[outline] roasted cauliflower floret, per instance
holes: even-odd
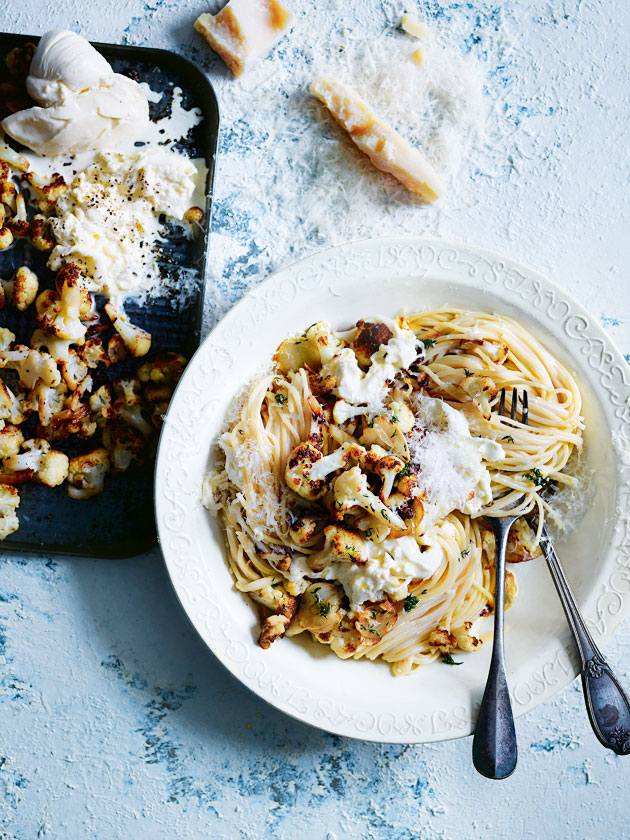
[[[191,206],[184,214],[184,218],[187,223],[192,225],[196,224],[198,225],[202,220],[204,215],[203,211],[200,207],[196,206]]]
[[[429,635],[427,643],[429,647],[433,648],[443,654],[448,654],[451,650],[457,646],[457,640],[454,635],[441,626],[432,631]]]
[[[524,518],[520,518],[514,524],[510,530],[507,546],[506,557],[506,561],[512,563],[526,562],[536,558],[542,556],[542,552],[539,546],[535,544],[535,534],[527,522]]]
[[[115,400],[113,406],[116,417],[134,428],[146,437],[150,436],[152,432],[152,427],[143,416],[142,411],[143,404],[141,396],[138,392],[140,389],[140,382],[136,379],[120,379],[115,381],[114,388],[119,395]]]
[[[52,210],[60,197],[67,191],[68,187],[62,175],[58,173],[54,173],[49,180],[39,175],[31,170],[28,170],[22,177],[36,192],[38,196],[38,208],[43,212],[48,212]]]
[[[398,617],[395,606],[387,598],[377,602],[365,601],[356,613],[355,617],[355,628],[364,641],[374,645],[394,626]]]
[[[6,328],[0,328],[0,351],[8,350],[13,342],[16,340],[16,335]]]
[[[272,614],[263,620],[259,637],[258,643],[261,648],[266,650],[270,647],[272,643],[284,635],[289,627],[291,620],[283,615]]]
[[[33,333],[30,344],[31,348],[41,351],[46,350],[52,357],[57,362],[67,361],[70,355],[70,348],[72,341],[58,338],[37,328]]]
[[[19,529],[19,521],[16,512],[17,508],[20,504],[20,500],[18,492],[14,486],[0,483],[0,541]]]
[[[293,635],[305,629],[317,634],[327,633],[338,624],[342,616],[341,607],[342,594],[338,587],[330,583],[317,582],[308,586],[300,598],[300,605],[292,623],[289,635]]]
[[[263,620],[258,644],[264,649],[268,649],[275,640],[282,637],[288,628],[297,608],[297,599],[289,594],[281,587],[274,587],[270,586],[250,593],[255,600],[273,613]]]
[[[59,365],[63,379],[70,390],[75,390],[88,374],[88,367],[79,354],[75,350],[70,350],[67,359]]]
[[[105,305],[105,310],[112,321],[114,328],[121,337],[130,354],[135,357],[141,357],[145,355],[149,352],[151,345],[151,338],[150,334],[140,328],[133,325],[122,311],[117,309],[111,302]]]
[[[464,379],[458,385],[464,393],[470,397],[473,404],[480,412],[485,419],[489,419],[491,414],[491,402],[497,393],[497,389],[492,379],[474,374],[471,376],[464,376]]]
[[[34,388],[39,380],[48,386],[57,386],[61,380],[61,375],[53,358],[47,353],[43,353],[21,345],[17,345],[11,350],[0,351],[0,368],[16,369],[21,383],[30,390]]]
[[[36,319],[38,324],[44,331],[62,339],[67,339],[82,345],[87,328],[81,321],[82,291],[81,278],[70,274],[65,278],[58,296],[54,291],[48,290],[37,297],[36,307],[38,312]]]
[[[0,251],[5,250],[10,247],[13,243],[14,239],[13,235],[10,229],[4,224],[0,229]]]
[[[77,352],[88,368],[92,369],[96,368],[101,362],[106,366],[110,365],[111,361],[103,346],[101,339],[97,335],[89,338],[78,348]]]
[[[482,640],[471,634],[472,622],[467,621],[459,628],[453,628],[452,633],[456,641],[456,645],[459,650],[467,652],[477,650],[482,646]]]
[[[21,445],[24,439],[22,432],[18,426],[7,424],[0,427],[0,457],[4,458],[18,453]]]
[[[113,406],[113,400],[110,385],[104,384],[97,389],[89,398],[89,403],[91,411],[107,419],[114,419],[117,414]]]
[[[33,244],[39,251],[48,251],[53,249],[56,243],[51,229],[50,222],[45,216],[38,214],[31,220],[30,231],[30,236]]]
[[[285,479],[289,488],[304,498],[314,500],[322,497],[327,492],[327,486],[324,478],[311,480],[312,466],[323,458],[322,453],[312,445],[308,443],[300,443],[289,455],[285,472]]]
[[[132,429],[115,425],[116,426],[106,426],[103,435],[103,444],[109,450],[111,463],[113,472],[123,472],[127,470],[134,460],[139,463],[143,461],[144,439]]]
[[[388,407],[388,419],[397,426],[400,431],[404,434],[409,433],[415,425],[415,418],[410,408],[404,403],[397,401],[392,401]]]
[[[291,518],[289,528],[291,539],[297,544],[306,546],[318,538],[319,532],[322,522],[322,516],[314,512],[303,510]]]
[[[362,443],[367,446],[374,445],[378,445],[402,458],[405,462],[410,460],[408,446],[404,435],[400,427],[389,419],[382,416],[373,418],[370,422],[364,424],[361,439]]]
[[[309,556],[307,561],[311,569],[316,572],[321,572],[330,562],[343,562],[354,563],[358,565],[365,565],[368,561],[369,557],[366,550],[366,544],[359,534],[341,526],[329,525],[324,529],[325,541],[323,549]]]
[[[388,343],[394,334],[386,324],[379,322],[366,322],[363,320],[359,320],[356,325],[357,332],[351,344],[358,362],[361,367],[367,367],[371,364],[372,356],[384,345]]]
[[[5,421],[14,425],[20,425],[26,418],[31,413],[31,409],[22,395],[15,395],[0,379],[0,421]]]
[[[14,237],[23,237],[28,235],[30,228],[30,224],[27,218],[26,207],[24,196],[22,192],[18,191],[15,197],[15,211],[12,217],[5,222],[11,231]]]
[[[143,383],[159,385],[171,385],[179,381],[186,364],[186,358],[176,353],[163,353],[144,363],[138,368],[137,375],[140,381]]]
[[[46,440],[38,439],[30,439],[23,443],[22,452],[3,459],[3,467],[13,472],[30,471],[34,477],[42,483],[52,487],[57,486],[65,480],[68,474],[69,460],[67,454],[51,449],[50,445]]]
[[[401,531],[406,529],[404,521],[395,512],[391,510],[375,495],[369,490],[366,477],[357,466],[344,472],[335,479],[333,487],[334,493],[334,516],[340,520],[348,511],[357,506],[363,508],[377,518],[382,518],[390,527]]]
[[[5,303],[9,303],[16,307],[19,311],[24,311],[34,302],[38,292],[39,284],[37,276],[26,265],[18,268],[13,279],[7,283],[3,283],[3,288]]]
[[[74,499],[88,499],[103,492],[105,476],[110,467],[109,455],[105,448],[97,448],[86,454],[77,456],[70,459],[68,477],[68,495]]]
[[[511,571],[507,570],[505,573],[505,590],[504,605],[506,610],[512,606],[517,593],[517,588],[515,576]]]
[[[66,384],[62,382],[55,386],[46,385],[44,382],[41,382],[33,389],[32,396],[36,403],[41,426],[47,426],[52,422],[53,418],[63,410],[65,397],[67,392]]]

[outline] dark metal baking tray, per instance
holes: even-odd
[[[128,302],[125,307],[131,321],[152,334],[152,352],[175,351],[189,358],[199,345],[206,270],[206,257],[210,225],[213,177],[219,126],[218,104],[212,85],[203,73],[186,59],[169,51],[140,47],[93,43],[115,70],[149,86],[163,95],[159,103],[150,103],[150,118],[158,119],[169,113],[173,87],[182,88],[184,108],[200,107],[204,118],[176,148],[195,158],[204,158],[208,170],[203,232],[190,241],[174,228],[169,230],[164,248],[164,267],[176,271],[176,266],[197,267],[200,279],[199,287],[185,305],[178,305],[175,297],[156,298],[141,306]],[[20,529],[0,544],[0,553],[19,551],[112,558],[131,557],[152,548],[157,542],[153,503],[154,459],[148,459],[142,467],[134,465],[125,473],[108,475],[103,494],[87,500],[71,500],[64,485],[56,488],[30,483],[20,487]],[[54,286],[54,274],[45,267],[47,257],[23,239],[9,249],[0,253],[0,276],[7,278],[21,265],[28,265],[38,274],[41,286]],[[34,315],[5,308],[0,313],[0,324],[14,331],[19,342],[28,344],[34,328]],[[0,68],[9,50],[29,42],[38,43],[39,37],[0,33]],[[110,379],[124,375],[134,362],[125,362],[104,374]],[[100,444],[96,437],[79,449],[85,451]],[[0,119],[7,115],[0,107]],[[72,446],[56,445],[69,451]]]

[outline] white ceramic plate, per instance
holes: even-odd
[[[295,718],[340,735],[390,743],[425,742],[464,736],[472,731],[487,672],[490,649],[456,657],[465,663],[455,668],[436,662],[405,678],[392,678],[388,666],[364,661],[342,661],[303,635],[276,643],[266,652],[257,647],[257,617],[248,599],[233,589],[218,525],[199,504],[202,479],[210,463],[211,447],[234,395],[284,339],[324,317],[340,328],[368,314],[391,315],[445,304],[500,312],[516,318],[577,374],[585,399],[586,445],[593,472],[593,502],[576,531],[557,548],[597,644],[606,643],[630,606],[629,453],[630,379],[626,363],[600,327],[583,308],[542,276],[508,259],[470,246],[423,239],[380,239],[351,244],[313,255],[267,279],[229,312],[197,351],[174,395],[161,438],[156,471],[156,511],[160,540],[167,567],[181,604],[206,644],[232,673],[259,696]],[[543,561],[516,566],[519,596],[506,618],[506,657],[515,715],[526,713],[568,684],[578,671],[561,607]]]

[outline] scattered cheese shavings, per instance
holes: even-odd
[[[412,60],[417,64],[422,64],[424,59],[424,56],[422,50],[418,49],[416,49],[411,55]]]
[[[420,39],[428,37],[429,33],[427,26],[413,15],[409,14],[404,14],[401,19],[400,28],[405,32],[415,38],[419,38]]]
[[[394,176],[409,190],[420,195],[428,202],[433,202],[443,196],[443,187],[435,170],[418,149],[414,148],[392,128],[379,120],[368,106],[354,90],[335,79],[322,77],[314,81],[310,88],[311,92],[324,103],[336,121],[346,130],[357,147],[368,156],[375,167]]]
[[[236,76],[240,76],[249,64],[266,55],[273,46],[293,24],[293,14],[277,0],[231,0],[216,16],[204,12],[194,23],[195,28],[220,56]]]

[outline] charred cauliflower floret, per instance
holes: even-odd
[[[357,332],[351,344],[358,362],[360,366],[367,367],[371,364],[372,356],[384,345],[388,343],[394,334],[386,324],[378,322],[366,322],[363,320],[359,320],[356,325]]]
[[[2,428],[0,428],[0,457],[4,458],[18,453],[21,445],[24,439],[22,432],[18,426],[7,424],[2,425],[4,421],[1,421]]]
[[[140,394],[140,382],[135,379],[119,379],[114,382],[114,389],[118,395],[114,402],[113,406],[116,418],[133,427],[145,437],[151,436],[152,428],[142,414],[143,403]]]
[[[355,628],[364,641],[375,644],[393,627],[398,618],[395,606],[387,598],[376,602],[365,601],[355,615]]]
[[[47,333],[40,329],[36,329],[33,333],[30,344],[31,348],[41,351],[46,350],[57,363],[69,360],[70,352],[71,340],[57,338],[51,334]]]
[[[290,624],[297,608],[297,599],[289,594],[281,587],[268,587],[250,593],[255,600],[267,609],[272,611],[272,614],[264,618],[261,626],[261,630],[258,642],[261,648],[268,649],[273,642],[284,635]]]
[[[42,483],[52,487],[57,486],[65,480],[68,474],[69,460],[66,454],[51,448],[49,443],[45,440],[39,439],[30,439],[23,443],[22,452],[8,457],[3,460],[3,467],[13,472],[18,472],[26,470],[30,471],[32,476]]]
[[[476,637],[470,632],[472,628],[472,622],[467,621],[459,628],[453,628],[452,633],[456,641],[456,645],[459,650],[466,652],[477,650],[482,646],[482,640]]]
[[[517,593],[517,588],[515,576],[510,570],[505,572],[505,590],[504,605],[506,610],[512,606]]]
[[[30,229],[30,237],[33,244],[39,251],[49,251],[53,249],[56,243],[51,227],[50,222],[45,216],[37,213],[31,222]]]
[[[402,458],[406,462],[410,460],[409,452],[407,442],[403,433],[400,427],[389,419],[381,416],[372,419],[369,423],[364,424],[361,439],[362,443],[367,446],[374,445],[378,445]]]
[[[52,290],[45,291],[37,297],[36,306],[38,313],[36,320],[38,324],[44,331],[62,339],[67,339],[82,345],[87,328],[81,321],[82,291],[82,283],[80,275],[67,272],[58,295]]]
[[[41,425],[45,427],[51,424],[52,420],[63,410],[65,397],[67,392],[67,387],[63,382],[55,386],[46,385],[44,382],[41,382],[33,389],[32,396],[36,402],[38,412]]]
[[[307,560],[310,567],[314,572],[321,572],[330,562],[341,562],[354,563],[358,565],[365,565],[369,559],[366,549],[366,544],[359,534],[341,526],[329,525],[324,529],[325,541],[324,546],[321,550],[310,555]]]
[[[344,472],[335,479],[333,487],[334,493],[334,516],[340,520],[348,511],[357,506],[364,509],[378,519],[382,518],[389,527],[403,531],[406,527],[404,522],[395,512],[391,510],[374,494],[369,490],[366,477],[357,466]]]
[[[105,448],[97,448],[86,454],[77,456],[70,459],[68,477],[68,495],[74,499],[88,499],[103,492],[105,476],[110,467],[109,454]]]
[[[100,363],[109,366],[111,362],[109,357],[104,348],[101,340],[97,335],[89,338],[77,349],[77,353],[88,368],[93,369],[97,367]]]
[[[125,472],[134,461],[141,464],[143,460],[144,440],[141,435],[127,427],[115,425],[105,427],[103,434],[103,443],[109,452],[113,472]]]
[[[17,191],[15,198],[15,211],[12,217],[7,220],[6,224],[15,238],[22,237],[29,235],[30,224],[27,218],[26,205],[23,192]]]
[[[304,498],[311,500],[315,500],[322,497],[327,492],[327,486],[324,478],[311,480],[312,466],[323,458],[322,453],[312,445],[308,443],[300,443],[289,455],[285,472],[285,479],[289,488]]]
[[[485,419],[489,419],[491,414],[491,402],[497,393],[497,389],[492,379],[474,374],[471,376],[464,376],[464,380],[460,382],[459,386],[464,393],[471,398],[472,403],[480,412]]]
[[[161,385],[171,385],[179,381],[186,364],[186,358],[176,353],[163,353],[144,363],[138,368],[137,375],[139,379],[142,383]]]
[[[30,414],[31,410],[23,396],[14,394],[0,379],[0,421],[6,422],[15,425],[20,425],[26,418]]]
[[[151,335],[140,328],[133,325],[122,311],[118,309],[111,303],[107,303],[104,308],[113,324],[114,328],[121,337],[127,349],[132,356],[137,357],[141,357],[145,355],[149,352],[151,345]]]
[[[454,635],[441,626],[432,631],[429,635],[427,643],[429,647],[434,649],[443,654],[446,654],[457,646],[457,640]]]
[[[11,350],[0,351],[0,368],[7,369],[13,369],[17,371],[21,383],[30,390],[34,388],[39,380],[48,386],[57,386],[61,380],[61,375],[53,358],[47,353],[43,353],[21,345],[17,345]]]
[[[49,180],[39,175],[31,170],[30,170],[21,177],[35,190],[38,197],[38,208],[43,212],[51,212],[59,198],[67,191],[68,187],[62,175],[58,173],[54,173]]]
[[[59,367],[64,381],[70,390],[74,391],[88,374],[88,367],[76,351],[70,349],[67,360],[60,363]]]
[[[300,598],[300,605],[291,624],[290,636],[307,629],[316,634],[322,634],[331,631],[339,622],[342,616],[341,607],[342,594],[338,587],[330,583],[317,582],[308,586]]]
[[[197,206],[193,206],[184,212],[184,219],[187,223],[191,225],[198,224],[202,221],[204,215],[203,210]]]
[[[13,342],[16,340],[16,335],[6,328],[0,328],[0,351],[8,350]]]
[[[13,235],[10,229],[6,225],[0,226],[0,251],[5,250],[10,247],[13,243],[14,239]],[[1,184],[0,187],[1,190]]]
[[[0,296],[4,298],[4,303],[15,306],[20,311],[25,311],[34,301],[37,295],[39,287],[38,279],[34,272],[24,265],[17,270],[13,279],[2,284],[2,293]]]
[[[20,504],[20,500],[18,492],[14,486],[0,483],[0,541],[19,529],[19,521],[16,512],[17,508]]]

